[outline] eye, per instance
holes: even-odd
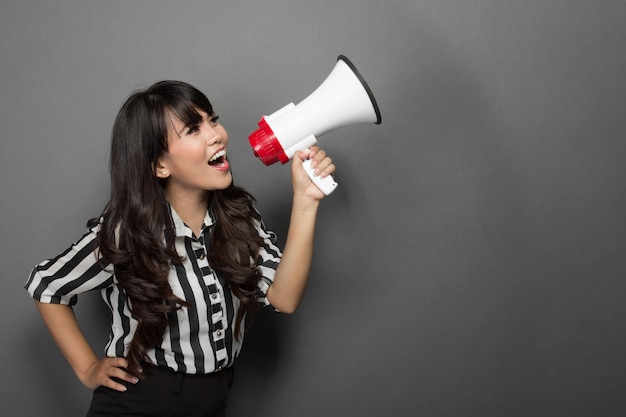
[[[215,126],[218,124],[219,116],[215,115],[211,117],[209,121],[209,124],[214,127]]]
[[[193,134],[199,131],[199,125],[191,125],[193,126],[189,126],[187,133],[189,135]]]

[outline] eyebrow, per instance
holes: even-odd
[[[178,137],[181,138],[185,129],[189,128],[189,125],[185,124],[181,129],[180,132],[176,130],[173,119],[174,116],[170,113],[168,112],[167,118],[171,127],[171,128]]]
[[[205,111],[200,109],[196,109],[196,113],[201,119],[196,122],[191,121],[183,126],[179,132],[176,131],[173,120],[174,115],[170,114],[169,117],[170,125],[179,138],[183,137],[183,132],[187,129],[205,120],[205,118],[202,113],[206,114],[209,121],[216,116],[214,111],[210,114]],[[181,119],[176,118],[179,120]]]
[[[190,127],[188,125],[184,125],[182,129],[181,128],[180,132],[177,132],[177,135],[180,137],[182,137],[184,131]]]

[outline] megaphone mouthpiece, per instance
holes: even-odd
[[[279,161],[284,164],[289,160],[271,128],[266,121],[264,116],[258,123],[259,128],[252,133],[249,137],[249,141],[253,149],[255,156],[262,160],[265,165],[270,165]]]

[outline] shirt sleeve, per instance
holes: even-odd
[[[276,235],[272,232],[267,230],[263,222],[258,222],[257,227],[259,234],[263,239],[264,243],[259,252],[259,256],[256,263],[261,272],[262,276],[258,283],[257,300],[264,306],[270,305],[267,295],[270,286],[273,282],[275,273],[282,256],[280,249],[276,245]]]
[[[105,288],[113,284],[113,267],[100,256],[99,251],[96,251],[96,237],[99,225],[90,229],[83,237],[62,253],[56,257],[42,262],[34,267],[25,286],[28,293],[35,299],[43,303],[74,305],[77,301],[78,294],[93,290]]]

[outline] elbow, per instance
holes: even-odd
[[[279,287],[272,285],[269,290],[267,294],[267,299],[272,307],[277,311],[284,314],[294,314],[298,308],[302,298],[302,294],[292,294],[284,292],[279,290]]]
[[[270,299],[270,304],[274,309],[276,311],[282,314],[286,314],[290,315],[295,313],[298,307],[298,304],[289,302],[280,302],[276,300],[275,299],[273,303]]]
[[[297,309],[297,305],[292,305],[294,306],[284,306],[279,308],[275,308],[281,313],[290,315],[295,313]]]

